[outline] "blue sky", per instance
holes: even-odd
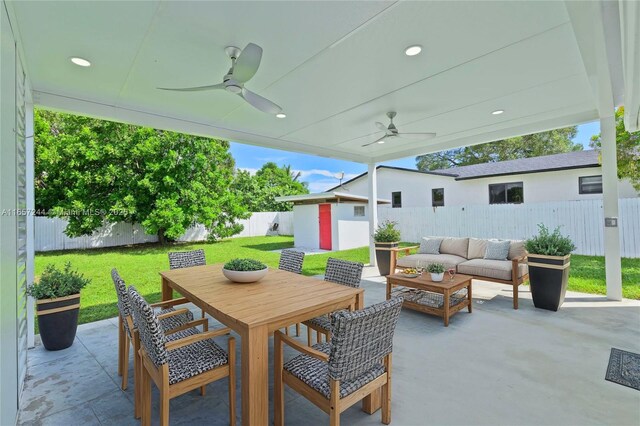
[[[348,161],[338,160],[248,145],[231,142],[231,152],[236,161],[236,167],[254,172],[267,162],[274,162],[280,165],[291,165],[292,169],[301,172],[302,180],[308,182],[310,192],[321,192],[338,184],[338,180],[335,176],[341,172],[345,173],[345,181],[367,170],[367,165]],[[583,144],[585,149],[589,149],[589,141],[591,136],[599,133],[599,121],[578,125],[578,131],[574,141]],[[410,157],[381,164],[410,168],[415,168],[415,157]]]

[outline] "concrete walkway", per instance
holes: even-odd
[[[610,302],[599,296],[570,293],[560,311],[550,312],[533,308],[527,287],[522,287],[520,309],[513,311],[510,287],[474,280],[474,310],[472,314],[463,311],[454,316],[446,329],[441,319],[406,310],[402,312],[394,340],[392,425],[640,425],[640,391],[603,380],[612,347],[640,353],[640,303],[636,301]],[[117,373],[117,323],[115,318],[80,326],[76,341],[70,349],[56,352],[45,351],[41,345],[29,351],[29,369],[18,423],[57,425],[139,424],[133,418],[133,383],[131,378],[127,392],[120,391]],[[225,379],[208,386],[205,398],[195,391],[172,400],[170,410],[171,424],[228,424],[228,403]],[[285,407],[285,424],[298,425],[328,424],[328,416],[302,397],[287,389]],[[384,280],[367,267],[364,283],[366,305],[384,300]],[[354,406],[341,416],[344,425],[380,425],[380,413],[369,416]],[[158,398],[154,393],[153,423],[158,423]]]

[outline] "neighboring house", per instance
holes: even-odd
[[[602,173],[597,150],[588,150],[537,157],[474,165],[424,172],[416,170],[386,166],[377,166],[378,197],[391,200],[391,207],[407,207],[476,205],[518,203],[531,203],[602,198]],[[368,193],[366,172],[340,185],[328,190],[366,196]],[[619,198],[638,198],[638,193],[627,179],[619,182]]]

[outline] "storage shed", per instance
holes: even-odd
[[[369,245],[369,220],[368,201],[367,197],[340,192],[327,192],[321,193],[277,197],[276,201],[294,203],[293,212],[294,244],[296,248],[305,249],[344,250]],[[390,204],[389,200],[378,200],[378,204]]]

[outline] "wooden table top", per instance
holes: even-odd
[[[387,279],[395,284],[405,284],[409,286],[424,285],[445,289],[451,289],[474,278],[472,276],[456,273],[453,280],[451,280],[446,271],[443,281],[437,282],[432,281],[429,273],[425,273],[415,278],[404,277],[401,273],[398,273],[387,276]]]
[[[349,301],[364,290],[349,287],[293,273],[270,268],[266,276],[256,283],[242,284],[230,282],[222,273],[222,264],[218,264],[176,269],[159,273],[169,285],[199,307],[232,328],[249,328],[266,324],[272,329],[309,319],[332,310],[331,306],[343,307],[345,301]]]

